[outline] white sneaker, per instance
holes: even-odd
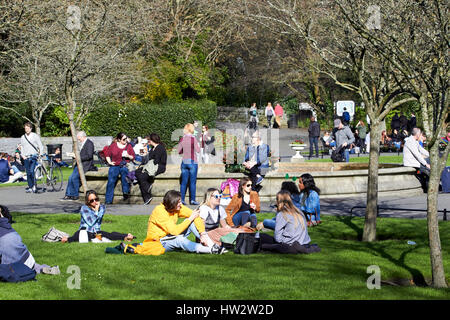
[[[211,253],[214,254],[219,254],[219,255],[224,253],[225,249],[224,247],[220,247],[216,244],[214,244],[211,248]]]

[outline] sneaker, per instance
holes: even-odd
[[[55,275],[59,275],[60,273],[60,271],[59,266],[56,266],[52,267],[46,267],[42,268],[42,273],[44,274]]]
[[[61,201],[73,201],[74,199],[74,197],[65,195],[62,199],[59,200]]]
[[[32,192],[32,188],[27,187],[25,190],[26,193],[31,193]]]
[[[199,205],[200,203],[196,201],[190,201],[190,204],[193,205]]]
[[[259,176],[257,180],[256,185],[257,185],[261,184],[264,179],[262,176]]]
[[[146,201],[145,200],[144,205],[149,205],[153,198],[151,197]]]
[[[36,186],[33,186],[32,189],[31,189],[33,193],[37,193],[37,189]]]
[[[214,244],[211,248],[211,253],[214,254],[219,254],[219,255],[224,253],[225,249],[224,247],[221,247],[216,244]]]

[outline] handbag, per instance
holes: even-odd
[[[236,241],[234,252],[236,254],[244,254],[244,255],[256,253],[259,249],[260,239],[256,237],[256,233],[251,233],[243,232],[238,234]]]

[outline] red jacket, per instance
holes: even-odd
[[[113,142],[107,149],[105,153],[105,157],[110,157],[111,161],[115,163],[115,165],[119,165],[124,159],[127,163],[131,160],[129,158],[123,159],[122,158],[122,152],[126,150],[129,155],[133,156],[133,160],[135,157],[135,153],[131,145],[132,144],[127,144],[123,150],[118,147],[116,142]]]

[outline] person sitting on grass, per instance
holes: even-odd
[[[58,266],[51,267],[47,265],[43,265],[37,264],[32,254],[30,253],[19,234],[12,228],[11,224],[14,222],[10,213],[6,206],[0,205],[0,264],[10,264],[18,262],[22,263],[31,269],[35,270],[38,273],[57,275],[61,273]]]
[[[135,238],[131,233],[125,234],[117,232],[110,232],[101,231],[101,224],[106,210],[105,205],[101,205],[97,192],[93,190],[86,191],[85,200],[85,204],[80,208],[81,220],[79,230],[77,230],[73,236],[69,237],[63,237],[61,240],[62,243],[71,242],[78,242],[79,240],[81,230],[86,230],[89,240],[95,239],[97,234],[101,236],[98,238],[106,238],[110,240],[118,240],[131,241]]]
[[[260,234],[260,242],[261,250],[266,251],[272,251],[280,253],[308,253],[319,252],[320,248],[316,245],[310,245],[311,240],[306,225],[306,218],[302,213],[293,203],[291,197],[290,192],[286,190],[281,190],[276,194],[277,204],[277,212],[274,236],[263,233]]]
[[[300,205],[300,209],[306,216],[308,220],[308,227],[317,225],[321,223],[320,216],[320,197],[319,199],[320,190],[315,184],[314,178],[308,173],[304,173],[299,179],[300,197],[299,201]]]
[[[245,177],[240,180],[239,186],[238,193],[234,195],[225,210],[227,214],[227,221],[228,225],[237,227],[242,226],[253,228],[256,228],[257,224],[257,218],[255,213],[260,212],[260,201],[258,193],[256,191],[252,191],[252,182],[249,177]]]
[[[8,154],[6,153],[0,153],[0,184],[7,183],[13,183],[23,178],[24,174],[22,172],[18,171],[15,172],[13,168],[11,167],[9,162],[8,159]]]
[[[182,196],[180,192],[175,190],[169,190],[164,196],[162,203],[156,206],[150,216],[148,223],[147,236],[143,243],[128,245],[121,244],[121,248],[124,253],[128,253],[144,255],[160,255],[166,252],[178,250],[195,253],[216,254],[222,254],[224,249],[211,242],[205,230],[205,225],[202,219],[199,217],[200,209],[193,210],[182,204]],[[201,243],[192,242],[187,238],[192,233]],[[185,218],[182,222],[178,223],[179,218]]]
[[[296,185],[293,181],[284,181],[281,186],[280,192],[282,190],[288,191],[290,193],[293,204],[300,210],[301,210],[300,199],[300,191],[299,191],[297,186]],[[271,219],[266,219],[262,222],[258,223],[257,228],[259,230],[261,230],[264,226],[264,228],[274,230],[275,228],[276,217],[275,217]]]
[[[222,246],[222,242],[220,240],[221,237],[226,235],[232,232],[239,233],[244,231],[243,229],[230,227],[227,223],[226,220],[227,215],[224,208],[220,205],[221,195],[217,188],[209,188],[206,192],[204,196],[204,200],[200,207],[200,217],[204,221],[205,225],[205,230],[207,231],[208,235],[215,244]]]

